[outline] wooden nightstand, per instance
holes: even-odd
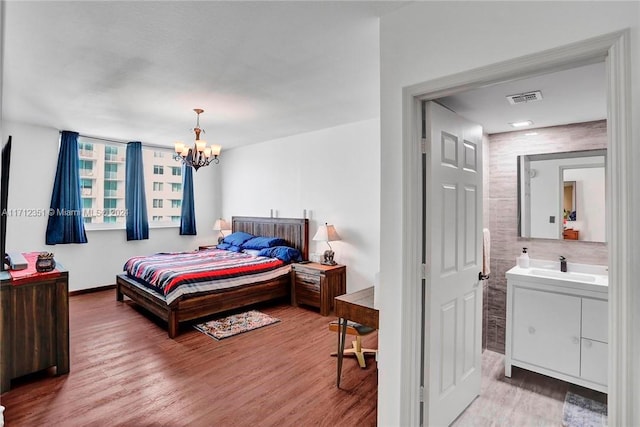
[[[302,304],[320,308],[321,316],[328,316],[334,304],[334,297],[346,293],[346,266],[340,265],[331,266],[317,263],[297,264],[293,263],[291,272],[292,293],[292,305],[296,306]]]

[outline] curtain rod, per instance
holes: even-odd
[[[100,137],[93,136],[79,133],[80,138],[81,137],[104,141],[123,145],[127,145],[129,141],[117,140],[108,138]],[[141,142],[142,146],[144,147],[161,149],[168,150],[173,152],[174,151],[172,147],[164,146],[156,144],[144,143]],[[62,134],[62,131],[58,132]]]

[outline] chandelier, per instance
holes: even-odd
[[[175,152],[174,159],[183,163],[188,166],[192,167],[197,171],[200,167],[207,166],[213,162],[217,164],[219,163],[219,156],[221,149],[220,145],[213,144],[209,147],[206,146],[206,141],[200,139],[200,132],[205,133],[204,129],[200,129],[199,118],[200,114],[205,111],[202,109],[197,108],[193,110],[197,115],[197,120],[196,127],[193,129],[195,134],[195,142],[192,149],[180,141],[175,142]]]

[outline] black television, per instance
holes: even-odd
[[[8,198],[9,182],[9,175],[11,151],[11,145],[12,137],[9,135],[7,143],[2,147],[1,164],[2,167],[1,172],[0,195],[0,245],[1,243],[0,254],[2,257],[2,262],[0,262],[1,271],[6,271],[5,263],[7,255],[6,253],[7,219],[8,214],[7,211]]]

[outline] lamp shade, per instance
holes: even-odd
[[[227,230],[230,228],[229,225],[226,220],[225,220],[221,218],[215,221],[213,228],[214,231]]]
[[[314,241],[334,241],[341,240],[340,236],[335,229],[333,225],[329,225],[325,223],[325,225],[321,225],[318,229],[316,233],[313,238]]]

